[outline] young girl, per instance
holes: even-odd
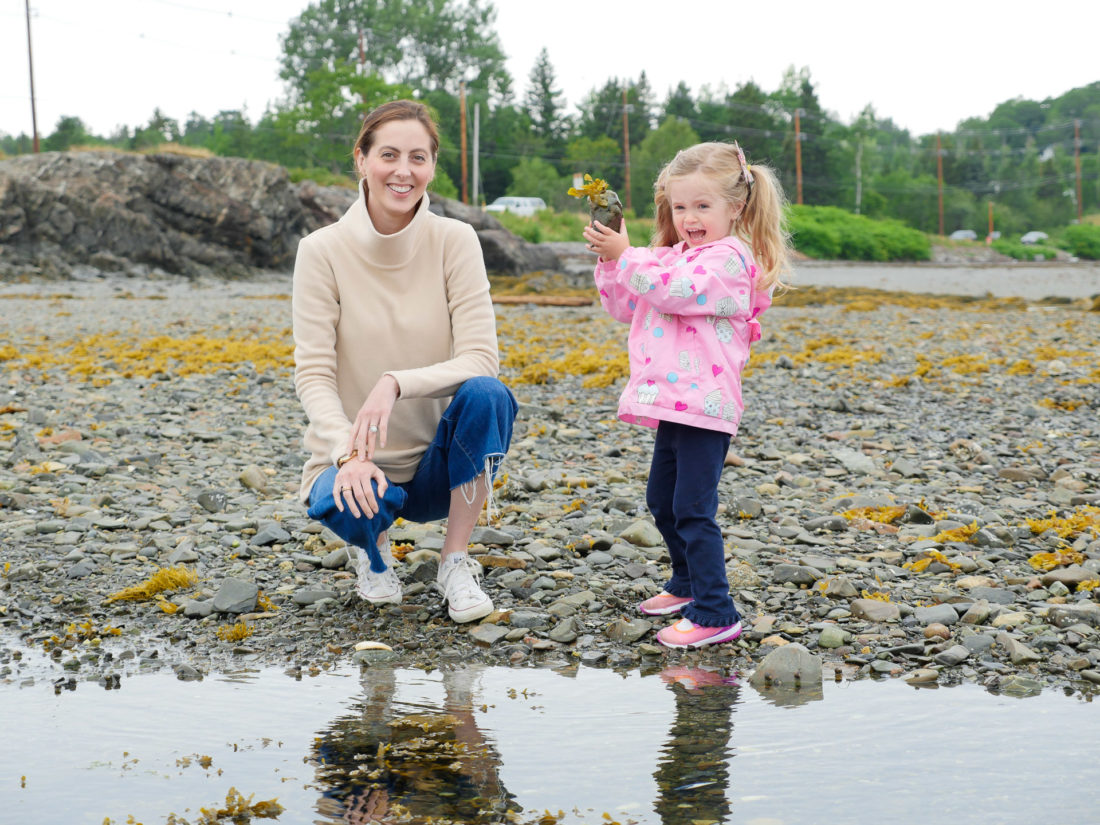
[[[740,616],[730,596],[721,531],[716,522],[719,479],[732,435],[736,434],[743,410],[740,378],[752,343],[761,337],[757,316],[770,306],[772,290],[787,267],[788,239],[784,226],[782,190],[771,168],[747,164],[739,145],[711,142],[684,149],[661,171],[655,184],[656,222],[652,248],[630,247],[625,224],[618,233],[596,222],[583,231],[589,249],[600,254],[594,277],[605,309],[616,319],[631,324],[628,346],[632,373],[620,399],[619,418],[657,429],[646,500],[669,550],[673,573],[663,592],[638,605],[645,615],[681,614],[682,618],[656,635],[661,644],[675,648],[694,648],[736,639],[741,633]]]

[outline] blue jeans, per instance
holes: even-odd
[[[676,597],[690,597],[695,600],[680,613],[695,624],[710,627],[730,626],[741,619],[730,595],[724,556],[724,542],[715,518],[718,504],[718,484],[730,442],[729,434],[662,420],[657,429],[647,491],[647,503],[671,556],[672,576],[664,589]]]
[[[489,487],[509,446],[518,405],[508,388],[496,378],[476,377],[463,382],[442,415],[434,438],[421,459],[413,478],[409,482],[389,483],[384,496],[378,497],[377,482],[370,481],[380,510],[371,518],[353,516],[346,506],[342,512],[336,508],[333,491],[337,468],[333,466],[324,471],[311,488],[308,515],[319,521],[347,543],[365,549],[370,560],[371,570],[381,573],[386,567],[377,548],[378,537],[399,517],[416,522],[438,521],[448,515],[451,491],[471,482],[485,472]]]

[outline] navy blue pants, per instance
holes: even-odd
[[[647,487],[647,503],[671,556],[672,576],[664,589],[673,595],[695,599],[680,612],[693,623],[708,627],[730,626],[741,619],[730,595],[724,556],[724,542],[715,518],[718,504],[718,484],[730,442],[729,434],[662,420],[657,429],[653,457]]]
[[[345,503],[343,513],[335,507],[333,489],[337,468],[333,466],[324,471],[311,488],[308,515],[319,521],[347,543],[367,550],[373,572],[381,572],[386,568],[377,549],[377,539],[399,516],[415,523],[443,519],[448,515],[452,490],[471,482],[483,473],[488,473],[484,483],[490,485],[509,446],[518,405],[508,388],[496,378],[475,377],[463,383],[442,415],[434,438],[421,459],[413,478],[407,482],[389,484],[383,497],[377,495],[377,483],[372,479],[371,483],[380,511],[371,518],[353,516]]]

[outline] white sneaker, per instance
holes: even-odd
[[[378,548],[386,568],[382,573],[371,572],[368,554],[363,548],[357,548],[356,570],[358,579],[356,587],[357,593],[365,600],[373,604],[399,604],[402,600],[402,590],[401,583],[394,570],[394,564],[387,532],[379,537]]]
[[[481,565],[465,553],[457,553],[449,556],[440,566],[435,587],[442,593],[452,620],[458,623],[464,623],[483,618],[493,611],[493,603],[480,587],[477,578],[481,570]]]

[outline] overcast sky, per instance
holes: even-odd
[[[751,79],[768,92],[777,88],[787,66],[808,67],[822,106],[847,123],[867,104],[916,135],[951,129],[964,117],[988,115],[998,103],[1016,97],[1042,100],[1100,79],[1096,40],[1100,25],[1100,1],[1056,0],[1040,3],[1011,0],[928,0],[912,3],[855,0],[734,3],[727,0],[596,2],[589,0],[496,0],[498,32],[520,100],[537,53],[545,46],[570,109],[610,77],[636,79],[644,69],[660,102],[681,79],[697,94],[703,85],[733,89]],[[309,0],[31,0],[31,26],[39,133],[49,135],[62,115],[78,115],[96,135],[148,122],[155,106],[182,122],[192,110],[210,118],[220,110],[245,108],[252,122],[284,92],[278,77],[279,37]],[[0,0],[0,133],[31,132],[25,0]]]

